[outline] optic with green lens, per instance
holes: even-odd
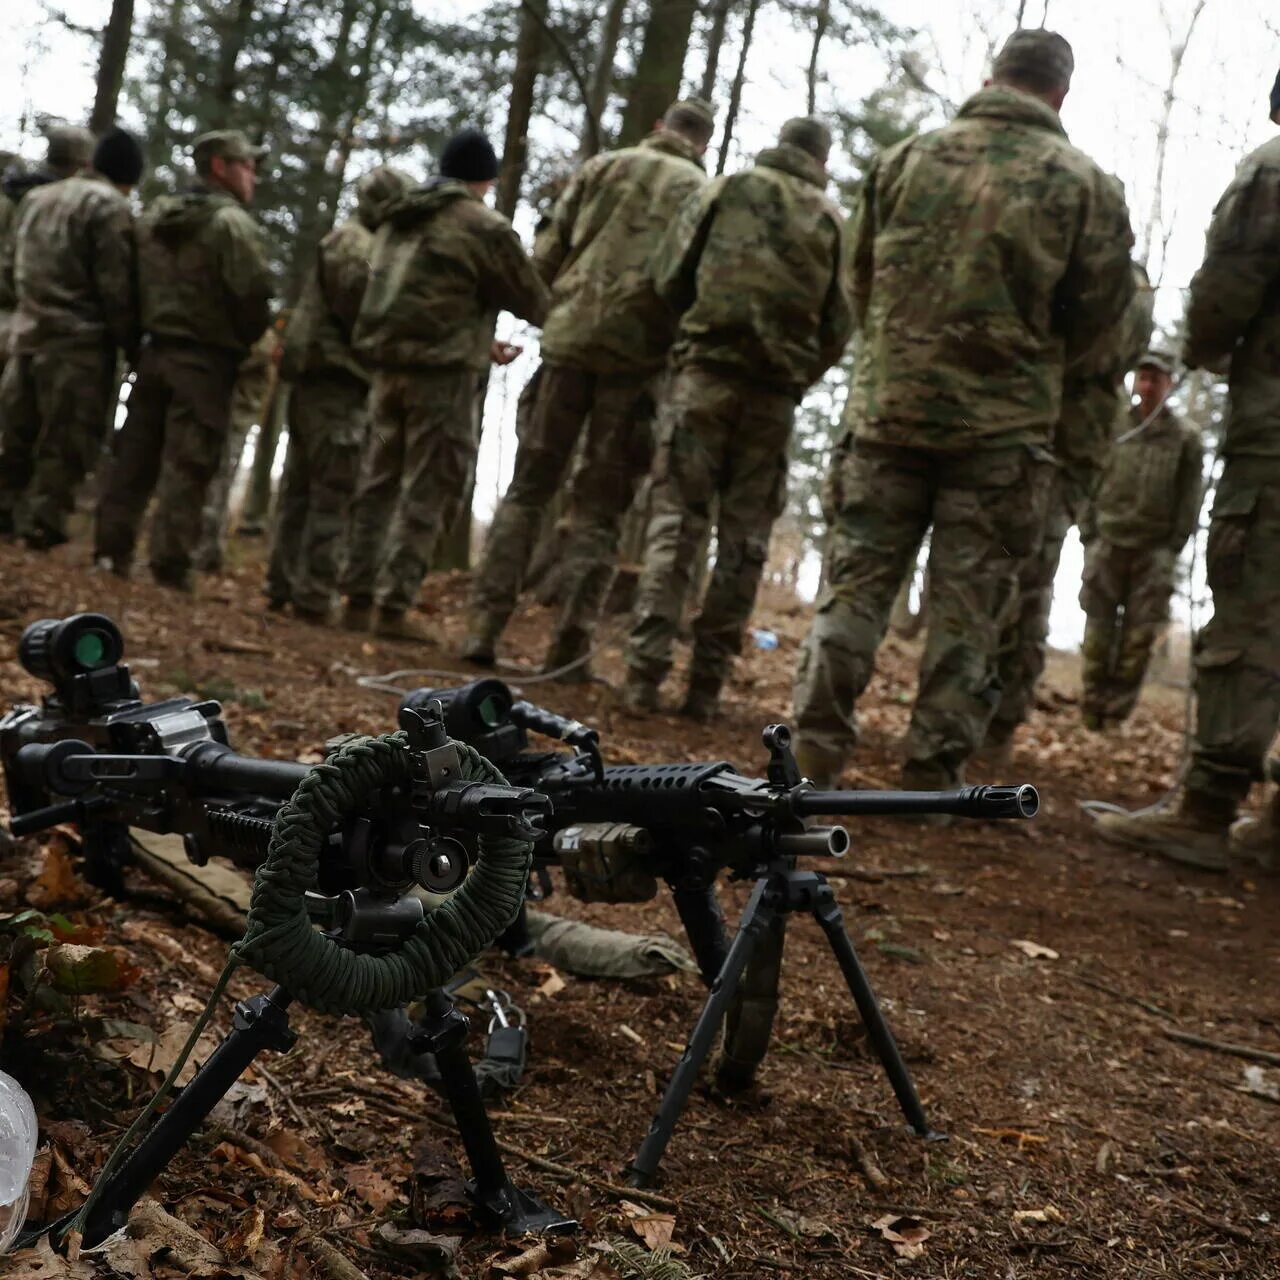
[[[83,633],[76,638],[73,648],[73,655],[76,662],[86,669],[93,669],[103,664],[108,649],[107,638],[98,630],[91,630]]]

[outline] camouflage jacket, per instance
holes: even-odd
[[[12,240],[16,217],[16,204],[6,194],[0,194],[0,364],[2,364],[8,350],[11,315],[15,301],[12,274],[13,265]]]
[[[1091,524],[1100,537],[1118,546],[1135,548],[1164,547],[1177,554],[1195,528],[1203,499],[1203,444],[1199,430],[1192,423],[1168,409],[1162,409],[1148,425],[1135,432],[1143,420],[1138,407],[1126,409],[1116,420],[1116,438],[1109,452],[1095,500]]]
[[[108,346],[122,349],[131,358],[136,352],[139,334],[134,223],[128,199],[104,179],[94,176],[77,176],[35,188],[22,200],[13,237],[13,282],[17,301],[10,324],[10,349],[15,353],[31,353],[56,345]]]
[[[674,335],[675,319],[655,294],[647,269],[649,256],[681,208],[707,181],[694,146],[673,133],[657,132],[635,146],[593,157],[578,170],[556,203],[548,225],[537,234],[534,263],[551,290],[551,305],[543,329],[540,352],[547,361],[602,373],[657,371],[663,364]]]
[[[1132,235],[1120,185],[1069,144],[1055,111],[1031,95],[998,85],[973,94],[950,124],[893,146],[873,161],[862,187],[852,250],[853,301],[862,339],[845,421],[860,437],[891,444],[955,450],[1049,441],[1062,409],[1063,371],[1109,341],[1134,289],[1128,261]]]
[[[1067,369],[1064,377],[1061,414],[1054,432],[1054,453],[1064,469],[1068,500],[1074,510],[1092,496],[1109,453],[1117,415],[1125,411],[1130,401],[1123,379],[1149,346],[1154,325],[1154,293],[1144,268],[1134,261],[1131,265],[1135,291],[1110,341],[1098,347]]]
[[[352,348],[352,337],[369,277],[373,233],[359,217],[353,217],[327,234],[318,246],[316,258],[286,329],[280,375],[294,382],[307,374],[340,371],[367,382],[369,373]]]
[[[200,185],[185,194],[158,197],[138,221],[138,246],[143,332],[153,337],[227,348],[243,358],[269,324],[273,282],[261,231],[249,213],[230,195]]]
[[[1261,146],[1245,159],[1216,206],[1207,238],[1205,261],[1192,280],[1186,316],[1187,332],[1185,358],[1189,366],[1215,366],[1230,358],[1229,406],[1222,448],[1224,454],[1280,456],[1280,136]]]
[[[752,169],[711,182],[695,200],[688,201],[656,251],[651,266],[655,289],[680,318],[674,354],[677,364],[714,368],[800,397],[843,353],[853,322],[841,267],[844,235],[843,216],[825,194],[826,173],[804,150],[789,144],[762,151]]]
[[[492,210],[461,182],[439,179],[405,193],[389,204],[374,238],[370,276],[354,331],[354,350],[372,366],[488,367],[494,320],[502,309],[540,326],[547,311],[548,294],[508,219]]]

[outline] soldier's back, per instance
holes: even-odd
[[[108,338],[107,310],[113,305],[129,309],[132,296],[112,300],[102,295],[108,273],[102,270],[104,253],[113,257],[112,276],[118,260],[132,257],[132,216],[127,198],[102,178],[75,176],[32,189],[22,201],[17,220],[14,251],[17,304],[11,327],[14,351],[33,352],[55,343],[100,344]]]

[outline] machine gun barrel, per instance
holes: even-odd
[[[978,785],[940,791],[876,791],[864,790],[800,791],[793,794],[792,809],[799,816],[858,816],[930,814],[944,814],[983,819],[1031,819],[1039,810],[1039,798],[1035,787],[1029,784],[1015,785]]]

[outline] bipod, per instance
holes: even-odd
[[[289,1025],[288,1008],[294,998],[280,987],[236,1004],[232,1030],[100,1189],[94,1186],[89,1214],[83,1226],[83,1246],[92,1247],[125,1225],[132,1208],[250,1064],[263,1050],[289,1051],[298,1037]],[[444,1090],[475,1176],[467,1187],[486,1224],[513,1235],[534,1231],[558,1233],[575,1230],[577,1225],[512,1184],[505,1170],[464,1044],[469,1023],[442,991],[433,991],[426,999],[427,1012],[414,1035],[417,1045],[436,1054]],[[74,1217],[73,1213],[50,1229],[56,1233]]]
[[[765,939],[772,937],[779,949],[788,916],[807,910],[820,926],[835,957],[875,1051],[890,1082],[906,1120],[918,1136],[937,1141],[946,1136],[931,1130],[914,1084],[846,928],[843,913],[824,874],[796,868],[794,857],[778,855],[766,866],[756,882],[743,913],[736,936],[668,1084],[648,1132],[627,1172],[630,1185],[641,1187],[650,1185],[700,1072],[741,983],[745,969]]]

